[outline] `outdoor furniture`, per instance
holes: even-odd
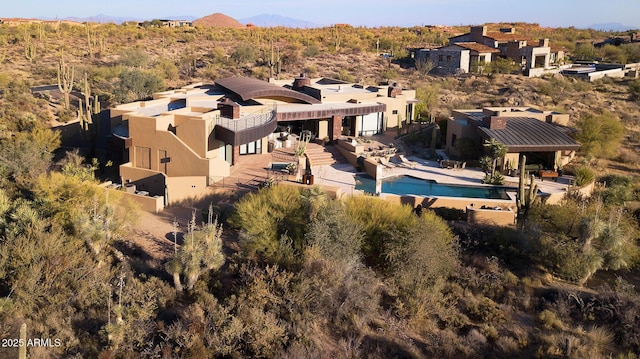
[[[398,157],[402,163],[400,164],[410,168],[415,168],[415,163],[409,160],[402,154],[398,155]]]
[[[550,178],[554,180],[555,181],[557,181],[558,175],[559,174],[555,171],[551,170],[541,170],[537,173],[543,182],[545,178]]]
[[[389,162],[389,160],[385,157],[380,157],[379,160],[380,163],[387,168],[394,168],[397,166]]]

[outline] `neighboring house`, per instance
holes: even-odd
[[[499,31],[489,32],[486,26],[473,26],[469,33],[459,35],[449,38],[449,45],[436,49],[417,52],[417,56],[426,56],[443,72],[453,73],[460,72],[468,72],[472,69],[471,65],[475,62],[482,63],[488,63],[497,56],[511,59],[521,66],[523,73],[529,76],[540,76],[543,69],[549,68],[552,57],[548,39],[540,39],[536,44],[529,44],[530,40],[526,36],[516,33],[514,28],[504,28]],[[556,59],[564,55],[555,53]]]
[[[320,139],[336,140],[343,135],[359,136],[377,134],[391,127],[398,127],[398,122],[413,118],[415,98],[415,90],[407,90],[397,86],[368,87],[325,78],[315,79],[301,76],[293,80],[282,81],[278,84],[251,78],[239,77],[221,79],[210,85],[197,84],[174,90],[154,94],[153,100],[123,104],[108,111],[111,124],[110,151],[113,161],[120,164],[120,176],[123,183],[130,184],[152,196],[165,196],[165,205],[201,193],[205,187],[229,175],[231,166],[242,165],[242,156],[269,152],[268,140],[284,129],[295,134],[305,131]]]
[[[492,137],[507,146],[507,154],[498,165],[502,169],[517,169],[520,154],[526,154],[528,164],[537,164],[546,169],[556,169],[565,165],[573,158],[580,145],[568,135],[566,125],[570,115],[549,111],[543,111],[529,107],[487,107],[482,109],[462,110],[454,110],[447,124],[446,151],[453,156],[459,156],[459,143],[461,139],[468,139],[476,143],[482,143]]]
[[[473,66],[483,66],[491,62],[492,58],[492,54],[500,53],[500,50],[482,44],[471,42],[461,42],[427,51],[424,56],[428,56],[429,61],[442,73],[467,73],[473,70]]]
[[[192,21],[184,20],[174,20],[160,19],[161,23],[162,21],[162,26],[167,27],[173,28],[186,27],[193,27],[193,25]]]

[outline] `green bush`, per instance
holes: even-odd
[[[583,166],[576,168],[575,173],[576,179],[576,183],[574,183],[578,186],[583,186],[588,184],[594,181],[595,177],[595,174],[593,170],[586,166]]]

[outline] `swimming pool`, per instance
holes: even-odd
[[[501,187],[492,187],[440,184],[432,180],[428,180],[406,175],[393,177],[382,179],[382,193],[387,193],[399,195],[460,197],[488,199],[502,199],[506,200],[510,199],[506,190],[515,191],[515,188]],[[356,185],[355,189],[364,191],[370,193],[375,193],[375,181],[371,176],[358,174],[356,177]]]

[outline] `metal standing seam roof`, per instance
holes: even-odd
[[[283,97],[298,100],[310,104],[319,104],[321,102],[312,96],[282,87],[278,85],[252,78],[242,77],[231,77],[229,78],[220,79],[215,81],[216,84],[221,87],[236,94],[245,101],[255,98],[262,97]]]
[[[504,129],[491,129],[481,126],[478,128],[482,137],[489,138],[494,138],[508,147],[508,152],[520,152],[524,151],[535,152],[543,152],[561,150],[578,150],[581,145],[565,133],[559,130],[556,126],[539,120],[534,118],[522,117],[505,117],[506,125]]]

